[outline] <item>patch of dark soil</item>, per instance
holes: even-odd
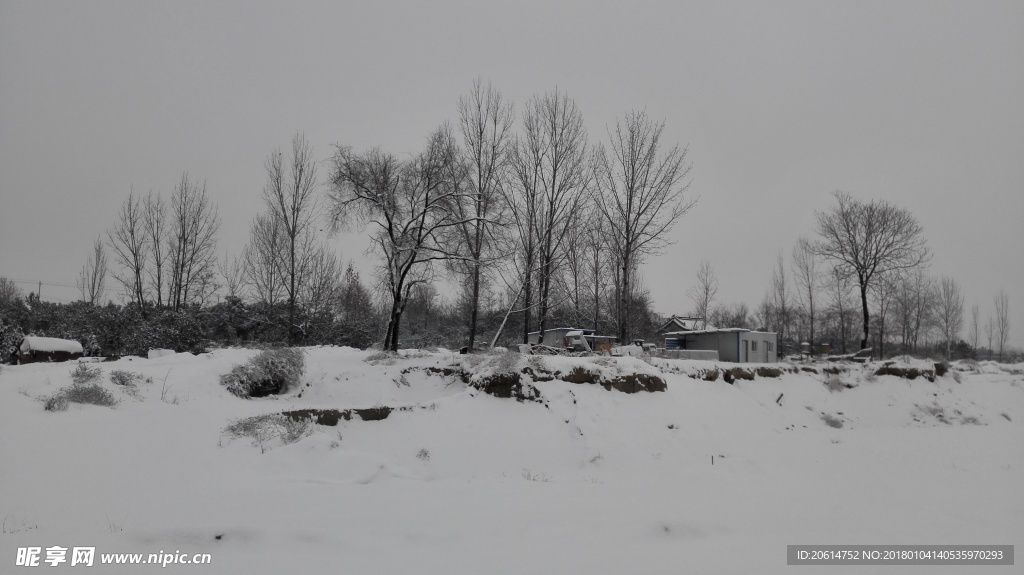
[[[727,383],[732,384],[738,379],[749,380],[754,380],[754,373],[745,369],[739,367],[735,367],[724,371],[724,379]]]
[[[900,368],[887,363],[878,369],[875,373],[876,376],[889,375],[905,378],[909,380],[913,380],[919,377],[922,377],[933,383],[935,379],[935,371],[931,370],[920,370],[916,368]]]
[[[535,371],[531,366],[527,366],[522,369],[522,373],[530,376],[533,381],[538,382],[545,382],[554,380],[555,376],[549,372],[543,370]]]
[[[379,421],[387,418],[394,409],[386,406],[369,408],[343,410],[329,409],[304,409],[282,412],[283,416],[298,421],[312,418],[318,425],[335,426],[342,420],[350,421],[354,415],[365,421]],[[407,408],[398,408],[402,411]]]
[[[601,385],[607,390],[615,389],[625,393],[636,393],[642,391],[650,392],[667,391],[667,384],[660,378],[656,376],[644,374],[628,374],[611,380],[600,381]]]
[[[558,373],[558,377],[564,381],[577,384],[594,384],[599,382],[601,374],[592,372],[581,366],[575,366],[568,374]]]

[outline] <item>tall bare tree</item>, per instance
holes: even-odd
[[[702,329],[707,327],[712,304],[716,298],[719,287],[719,283],[714,271],[713,267],[709,261],[703,260],[701,263],[696,276],[697,283],[689,290],[690,297],[694,303],[696,308],[696,313],[702,320]]]
[[[100,303],[106,289],[107,263],[106,254],[103,242],[99,236],[93,243],[93,249],[81,271],[76,283],[83,300],[92,305]]]
[[[289,324],[288,331],[288,343],[295,344],[297,334],[296,315],[298,301],[314,252],[315,219],[320,211],[316,196],[318,177],[312,147],[300,132],[293,137],[290,156],[286,162],[280,150],[275,150],[266,160],[267,181],[264,187],[263,197],[269,216],[276,221],[283,243],[281,253],[284,259],[281,263],[281,274],[287,299]]]
[[[831,308],[838,318],[840,331],[840,353],[846,354],[847,330],[848,324],[846,320],[847,312],[851,303],[847,300],[850,294],[851,286],[850,278],[845,274],[834,268],[828,276],[826,284],[826,290]]]
[[[868,290],[879,275],[911,269],[922,265],[929,260],[929,254],[921,226],[910,212],[881,200],[876,200],[866,203],[857,200],[846,192],[838,191],[833,194],[837,203],[830,210],[817,213],[817,232],[821,239],[813,245],[816,253],[835,261],[842,272],[856,277],[860,291],[863,317],[863,337],[860,348],[866,348],[868,344],[870,319],[868,303]]]
[[[432,133],[426,151],[405,162],[376,148],[360,154],[347,147],[338,147],[334,155],[330,195],[332,220],[336,226],[371,225],[374,229],[371,235],[373,248],[381,259],[379,277],[390,301],[389,320],[383,348],[397,352],[402,316],[413,288],[430,280],[431,262],[451,259],[454,255],[445,251],[439,237],[449,229],[464,223],[448,209],[458,191],[450,180],[450,163],[454,161],[455,148],[450,130],[442,128]]]
[[[468,278],[469,317],[468,322],[468,346],[472,349],[476,342],[483,275],[487,267],[494,261],[497,244],[494,226],[501,224],[504,204],[501,193],[508,171],[511,149],[514,143],[512,129],[514,118],[513,106],[489,82],[485,85],[478,77],[467,95],[461,96],[458,103],[459,123],[463,144],[457,162],[452,162],[452,166],[457,166],[465,180],[465,193],[451,194],[452,208],[460,224],[453,229],[456,241],[450,243],[449,250],[460,256],[452,261],[455,268]]]
[[[142,200],[131,192],[118,213],[118,219],[113,229],[108,232],[108,240],[122,272],[114,274],[115,279],[122,285],[128,298],[139,310],[144,318],[146,314],[145,291],[143,280],[149,248],[145,229]]]
[[[523,122],[526,134],[516,139],[511,152],[510,164],[513,175],[512,181],[503,194],[510,219],[514,225],[507,228],[506,240],[513,257],[507,261],[515,268],[512,276],[516,278],[519,285],[513,288],[517,292],[516,300],[511,303],[508,313],[512,313],[520,297],[524,301],[521,310],[524,314],[522,343],[528,343],[528,335],[532,326],[533,310],[535,306],[536,280],[539,256],[538,244],[541,212],[541,159],[544,154],[545,143],[538,122]]]
[[[809,341],[812,357],[814,354],[816,315],[816,304],[817,294],[821,284],[821,276],[818,259],[813,249],[812,242],[802,236],[794,247],[792,257],[792,269],[797,289],[797,298],[808,318],[809,336]]]
[[[985,334],[987,342],[988,357],[991,359],[993,348],[993,343],[996,332],[996,320],[992,316],[988,316],[985,326]]]
[[[785,341],[786,334],[793,319],[793,311],[792,294],[789,289],[789,283],[781,250],[777,256],[777,260],[770,283],[769,296],[775,328],[779,335],[779,342]]]
[[[939,280],[937,315],[938,323],[946,343],[945,356],[950,359],[953,343],[959,336],[963,323],[963,311],[964,299],[959,285],[954,278],[944,276]]]
[[[968,336],[972,349],[977,352],[980,334],[980,307],[976,304],[971,307],[971,320],[968,329]]]
[[[206,285],[216,265],[216,237],[220,224],[217,207],[212,203],[207,193],[205,184],[201,185],[192,181],[185,172],[171,197],[169,208],[171,216],[169,232],[170,295],[167,304],[176,311],[189,304],[194,296],[203,295],[202,287]]]
[[[615,132],[609,131],[610,146],[598,145],[594,155],[594,203],[607,221],[610,244],[615,253],[621,279],[620,294],[619,340],[628,341],[631,323],[627,311],[634,271],[646,257],[658,253],[671,243],[666,236],[679,220],[696,202],[684,197],[691,182],[685,181],[692,167],[685,162],[687,150],[676,145],[664,150],[662,139],[665,124],[653,122],[644,111],[633,111],[616,124]]]
[[[284,259],[282,251],[285,243],[279,220],[268,214],[259,214],[250,225],[250,239],[243,251],[242,259],[244,272],[244,281],[252,295],[258,300],[266,304],[272,311],[275,304],[279,301],[284,290],[280,264]]]
[[[529,100],[524,113],[525,145],[528,161],[536,170],[539,194],[537,226],[537,240],[539,272],[539,332],[542,340],[551,306],[551,286],[563,260],[563,244],[567,235],[578,231],[571,229],[571,214],[578,209],[590,179],[590,171],[587,164],[587,136],[581,113],[572,99],[557,90]]]
[[[149,285],[153,292],[154,303],[158,309],[164,306],[165,275],[169,245],[168,238],[167,205],[159,194],[155,195],[151,191],[144,201],[143,212],[143,225],[145,240],[148,245],[148,251],[152,257],[148,272]]]
[[[1009,301],[1005,290],[1002,290],[994,297],[996,314],[995,319],[995,333],[998,346],[998,361],[1002,361],[1006,343],[1009,337],[1010,324],[1009,311]]]

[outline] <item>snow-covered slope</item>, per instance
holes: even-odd
[[[103,385],[121,400],[115,407],[73,404],[64,412],[44,411],[41,399],[70,384],[71,363],[4,367],[0,374],[0,573],[13,568],[18,547],[95,546],[94,574],[157,571],[157,566],[98,565],[100,553],[210,553],[212,566],[168,565],[168,570],[203,573],[343,572],[348,573],[786,573],[786,544],[1015,544],[1024,532],[1024,443],[1024,366],[963,365],[933,381],[874,374],[877,364],[835,374],[785,371],[781,377],[705,381],[707,372],[734,367],[703,362],[655,362],[655,368],[634,358],[600,360],[412,353],[393,359],[346,348],[310,348],[302,387],[280,396],[246,401],[226,392],[218,377],[257,352],[240,349],[103,363]],[[233,437],[224,428],[247,417],[304,409],[348,410],[393,407],[386,419],[366,422],[356,415],[333,426],[317,426],[292,444],[273,436]],[[546,379],[582,366],[606,378],[636,372],[663,377],[667,391],[628,394],[599,385]],[[530,366],[537,401],[493,397],[479,390],[471,378]],[[112,369],[142,373],[135,392],[109,382]],[[856,566],[834,569],[856,574]]]

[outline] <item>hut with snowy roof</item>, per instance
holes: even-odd
[[[46,337],[26,336],[19,343],[15,352],[17,363],[22,364],[40,362],[60,362],[74,360],[83,356],[84,350],[80,342],[73,340]]]

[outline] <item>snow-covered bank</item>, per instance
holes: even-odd
[[[459,356],[445,353],[382,357],[346,348],[311,348],[302,387],[277,397],[242,401],[221,387],[218,377],[256,353],[239,349],[101,364],[105,387],[122,400],[114,408],[73,404],[64,412],[44,412],[41,399],[70,384],[70,363],[5,367],[0,376],[0,515],[5,518],[0,560],[12,567],[18,546],[97,546],[97,552],[210,552],[212,567],[172,565],[166,569],[216,573],[274,573],[309,568],[358,573],[575,573],[786,572],[786,544],[893,544],[1018,543],[1024,524],[1024,454],[1019,427],[1024,419],[1024,376],[1014,369],[968,366],[931,381],[872,375],[877,365],[838,374],[800,372],[728,383],[683,375],[710,367],[687,361],[662,370],[636,360]],[[229,436],[224,427],[245,417],[303,409],[361,409],[395,407],[384,420],[341,419],[335,426],[319,426],[294,443]],[[633,371],[661,376],[667,385],[665,392],[628,394],[596,384],[572,383],[536,374],[568,374],[581,365],[612,377]],[[451,370],[457,367],[479,376],[527,367],[541,401],[521,401],[489,395]],[[111,384],[107,375],[116,368],[145,375],[135,392]],[[124,573],[147,568],[96,565],[92,572]],[[849,386],[824,385],[832,377]]]

